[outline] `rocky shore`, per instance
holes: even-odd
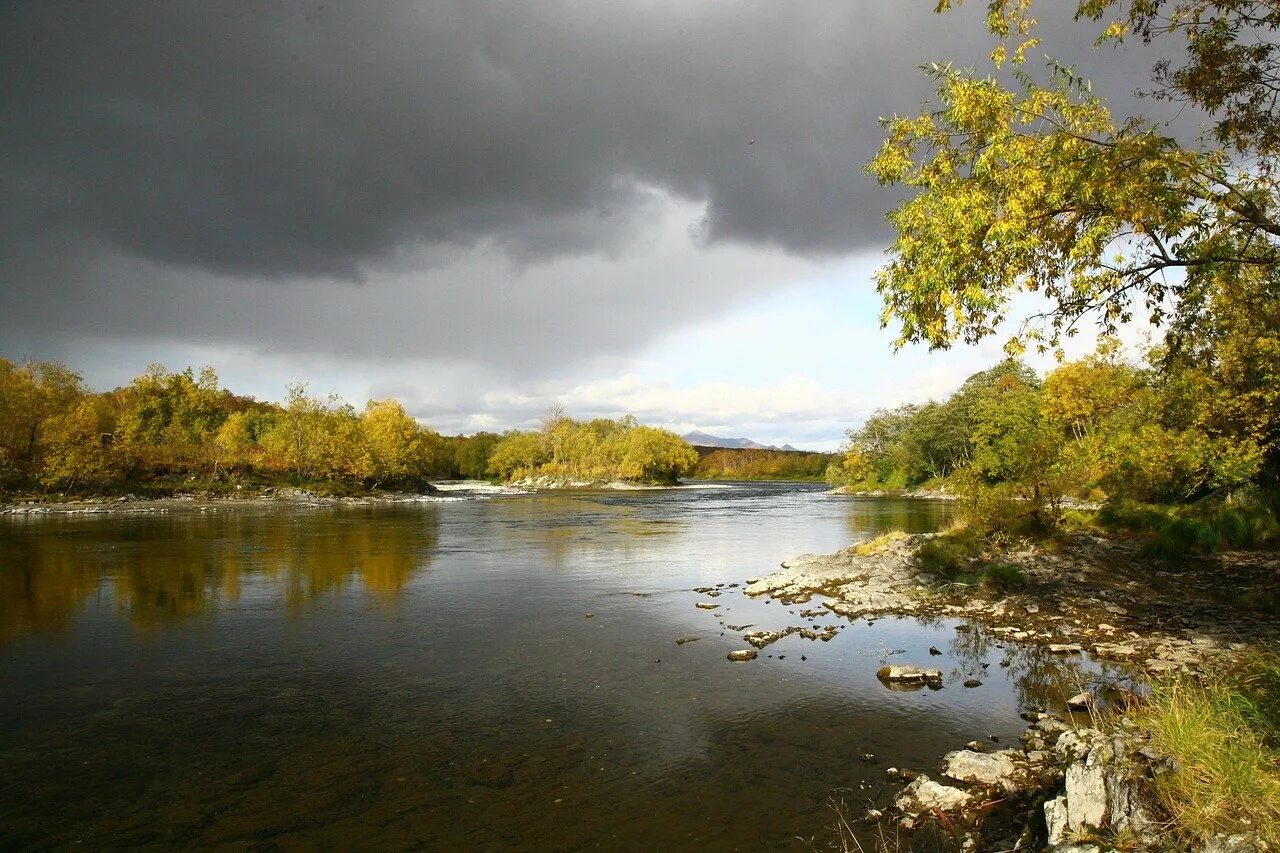
[[[286,505],[310,507],[337,506],[354,506],[432,502],[462,498],[447,496],[440,490],[428,485],[427,491],[416,493],[381,492],[364,495],[337,497],[320,495],[303,489],[289,488],[271,488],[230,496],[210,496],[192,493],[181,493],[166,497],[148,498],[130,495],[76,499],[61,501],[23,501],[0,505],[0,516],[85,515],[165,513],[175,511],[196,511],[200,512]]]
[[[1002,643],[1041,646],[1049,656],[1089,656],[1122,664],[1138,675],[1197,674],[1215,657],[1229,655],[1254,640],[1276,636],[1280,623],[1273,614],[1280,562],[1275,553],[1234,553],[1172,566],[1140,558],[1136,540],[1080,534],[1018,547],[999,555],[999,562],[1017,568],[1026,585],[1005,594],[977,584],[948,583],[921,567],[915,552],[932,534],[881,538],[828,555],[804,555],[785,561],[778,572],[748,581],[746,595],[803,605],[820,596],[823,602],[802,612],[807,619],[829,613],[851,619],[891,614],[962,619],[956,630],[980,632]],[[1153,750],[1144,733],[1122,716],[1096,713],[1099,698],[1087,690],[1067,700],[1066,718],[1035,708],[1024,715],[1030,723],[1019,748],[995,750],[979,740],[946,755],[932,774],[889,768],[889,779],[908,782],[886,813],[872,808],[865,817],[907,834],[928,827],[964,850],[1047,850],[1082,853],[1113,849],[1146,850],[1258,851],[1262,846],[1248,837],[1220,837],[1190,841],[1172,837],[1154,791],[1160,774],[1171,769],[1171,760]],[[904,664],[883,667],[877,675],[892,689],[915,689],[942,679],[939,670]],[[743,635],[757,649],[792,632],[788,630]],[[1230,596],[1220,583],[1224,570],[1234,577]]]
[[[1124,717],[1104,728],[1076,727],[1054,714],[1029,714],[1034,720],[1022,737],[1022,747],[991,751],[978,741],[946,755],[940,761],[935,777],[891,768],[886,772],[890,779],[912,778],[895,798],[889,815],[871,809],[864,818],[867,822],[895,822],[898,830],[910,833],[926,825],[944,826],[954,845],[962,850],[1047,851],[1054,853],[1100,853],[1111,850],[1140,851],[1196,851],[1200,853],[1262,853],[1266,848],[1257,838],[1245,835],[1218,835],[1198,840],[1176,837],[1156,793],[1161,776],[1177,770],[1176,761],[1155,751],[1145,733]]]
[[[1191,560],[1176,567],[1138,558],[1138,541],[1084,534],[1069,535],[1047,544],[1029,545],[1000,554],[999,562],[1016,568],[1027,581],[1023,588],[1002,594],[990,592],[980,584],[949,584],[922,569],[915,558],[916,549],[934,534],[919,534],[855,545],[831,555],[802,555],[783,562],[781,570],[747,585],[748,596],[768,596],[790,603],[807,603],[815,596],[823,597],[822,609],[849,618],[883,615],[945,616],[974,620],[999,637],[1014,642],[1047,646],[1050,652],[1068,654],[1090,653],[1102,659],[1121,662],[1151,673],[1199,670],[1207,658],[1242,647],[1252,640],[1276,636],[1280,618],[1240,604],[1273,596],[1280,576],[1280,559],[1269,553],[1232,553],[1209,559]],[[1225,569],[1234,577],[1230,596],[1220,581]]]

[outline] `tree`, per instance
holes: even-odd
[[[19,366],[0,358],[0,480],[29,478],[39,471],[46,438],[46,431],[51,421],[71,411],[85,392],[79,375],[57,362],[27,362]]]
[[[1108,333],[1130,319],[1139,304],[1158,322],[1193,330],[1192,318],[1224,310],[1222,296],[1249,281],[1272,301],[1280,294],[1275,270],[1280,254],[1280,210],[1275,165],[1280,137],[1276,116],[1280,71],[1271,34],[1280,23],[1276,4],[1225,0],[1078,0],[1077,18],[1099,20],[1114,11],[1119,17],[1103,29],[1102,40],[1183,38],[1186,63],[1156,66],[1155,95],[1196,105],[1210,114],[1212,130],[1199,145],[1185,146],[1142,117],[1116,119],[1076,72],[1050,62],[1048,83],[1040,84],[1023,69],[1026,51],[1035,44],[1031,0],[989,0],[988,28],[1002,41],[991,54],[995,66],[1012,63],[1015,86],[946,65],[928,70],[937,83],[939,107],[919,115],[885,120],[888,138],[868,168],[883,184],[908,186],[916,192],[889,215],[897,233],[889,263],[878,273],[877,284],[886,301],[883,320],[900,324],[899,344],[920,340],[936,348],[993,335],[1019,291],[1039,292],[1051,302],[1047,314],[1026,319],[1006,345],[1012,354],[1026,347],[1054,348],[1091,314]],[[954,4],[939,0],[940,12]]]
[[[486,432],[481,432],[458,441],[454,453],[454,466],[458,474],[467,479],[485,479],[490,476],[489,459],[500,439],[497,434]]]

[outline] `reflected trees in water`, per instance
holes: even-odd
[[[31,632],[64,632],[91,599],[110,597],[119,616],[143,634],[210,615],[222,602],[239,600],[250,583],[278,596],[287,612],[298,613],[320,600],[358,588],[380,606],[393,606],[412,575],[430,564],[439,537],[438,509],[430,506],[328,515],[290,512],[266,515],[234,512],[51,522],[46,520],[3,531],[7,562],[0,570],[0,643]]]

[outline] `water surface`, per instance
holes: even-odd
[[[750,600],[729,585],[769,572],[788,555],[829,552],[886,529],[933,530],[950,509],[938,502],[829,496],[800,484],[745,484],[733,488],[524,496],[412,506],[179,510],[159,515],[0,519],[0,848],[226,846],[255,849],[604,849],[799,850],[826,846],[831,800],[844,800],[854,816],[886,793],[885,766],[932,768],[941,752],[992,734],[1010,743],[1023,728],[1018,710],[1072,692],[1076,676],[1038,652],[999,648],[978,634],[956,632],[952,621],[816,619],[848,626],[829,644],[789,636],[746,664],[725,660],[743,641],[728,625],[774,628],[803,624],[798,607]],[[873,675],[887,659],[940,666],[949,676],[942,691],[890,692]],[[720,584],[723,593],[711,600],[692,589]],[[693,606],[709,599],[722,606],[711,613]],[[982,688],[960,686],[976,674]]]

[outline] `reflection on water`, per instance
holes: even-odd
[[[287,613],[297,613],[320,597],[337,593],[353,581],[381,603],[392,605],[411,575],[429,564],[438,536],[438,507],[376,508],[349,515],[291,511],[185,513],[114,519],[42,519],[4,530],[5,560],[0,572],[0,642],[29,631],[63,631],[90,598],[111,597],[121,616],[144,633],[165,624],[206,615],[222,603],[238,601],[247,578],[278,596]]]
[[[832,498],[810,487],[776,484],[731,490],[539,496],[409,507],[264,511],[57,519],[0,525],[0,848],[229,846],[323,848],[804,850],[802,842],[830,822],[827,800],[842,796],[855,808],[885,796],[884,766],[929,768],[943,752],[988,733],[1015,739],[1024,705],[1061,703],[1062,666],[938,620],[881,619],[850,624],[827,644],[789,635],[746,665],[724,659],[743,642],[728,623],[775,630],[803,622],[797,608],[747,598],[736,584],[799,552],[829,552],[890,527],[929,530],[946,520],[948,507],[930,502]],[[890,692],[874,676],[887,653],[896,661],[939,665],[949,677],[941,691]],[[713,613],[696,609],[694,587],[725,585]],[[962,679],[980,671],[982,688],[963,689]],[[1095,677],[1093,665],[1077,661],[1082,678]],[[856,760],[870,751],[879,766]]]

